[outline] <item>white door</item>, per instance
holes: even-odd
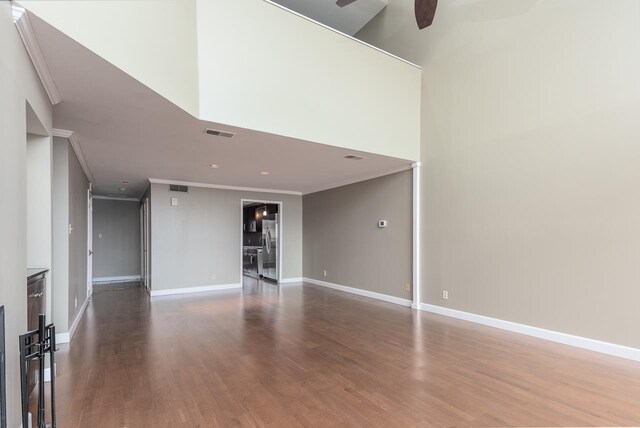
[[[92,292],[92,257],[93,253],[92,248],[92,239],[93,235],[92,228],[93,223],[92,218],[92,188],[91,183],[88,190],[88,198],[87,225],[87,247],[88,251],[87,266],[87,297],[91,296]]]

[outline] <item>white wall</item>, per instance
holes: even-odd
[[[56,329],[58,333],[68,332],[69,328],[68,304],[69,286],[69,235],[68,231],[69,223],[69,152],[71,148],[68,139],[53,137],[53,143],[52,222],[53,255],[52,260],[53,266],[51,274],[54,288],[53,303],[53,321],[56,325]]]
[[[427,303],[639,348],[640,265],[637,258],[640,251],[640,129],[637,122],[640,115],[640,3],[636,0],[512,0],[439,2],[434,25],[418,32],[413,19],[413,0],[391,0],[388,7],[358,36],[423,64],[422,162],[423,238],[423,297]],[[441,300],[442,289],[449,290],[449,301]]]
[[[0,84],[0,182],[7,183],[0,207],[0,304],[5,306],[7,397],[8,426],[13,428],[20,425],[20,404],[18,335],[26,332],[26,307],[27,303],[26,284],[27,191],[26,158],[26,100],[47,130],[51,130],[51,109],[46,94],[40,84],[12,20],[11,3],[0,0]]]
[[[411,160],[419,159],[420,69],[262,0],[220,0],[60,1],[21,1],[32,12],[199,119],[335,146]],[[113,22],[118,22],[117,31],[113,31]]]
[[[161,0],[71,1],[27,1],[18,2],[75,40],[154,90],[192,115],[198,115],[198,89],[196,35],[195,0]]]
[[[328,30],[262,0],[198,0],[198,40],[200,87],[200,118],[305,140],[412,160],[419,159],[420,70],[335,32]]]
[[[27,134],[27,264],[28,268],[44,268],[51,269],[52,265],[52,144],[51,137]],[[48,321],[51,321],[52,305],[52,284],[51,271],[46,276],[46,313],[49,314]]]

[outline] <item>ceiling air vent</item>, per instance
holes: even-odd
[[[181,192],[188,192],[188,186],[178,185],[170,185],[169,191]]]
[[[210,135],[223,137],[228,138],[230,138],[237,134],[233,133],[219,130],[211,129],[207,128],[205,131],[206,134]]]
[[[363,157],[351,154],[344,157],[345,159],[354,160],[360,160],[364,159]]]

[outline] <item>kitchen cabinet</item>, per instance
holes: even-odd
[[[257,232],[257,226],[255,212],[256,212],[255,207],[244,207],[243,210],[243,232]]]
[[[39,326],[39,314],[46,314],[46,280],[45,275],[48,269],[27,269],[27,327],[28,331],[37,330]],[[28,385],[29,391],[32,391],[36,384],[36,380],[38,376],[37,369],[37,361],[31,361],[28,368],[29,376],[29,383]]]

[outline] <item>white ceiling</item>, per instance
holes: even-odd
[[[188,114],[128,75],[30,13],[30,20],[63,102],[54,107],[54,128],[74,131],[93,177],[95,193],[99,195],[116,195],[124,197],[140,197],[148,185],[149,178],[188,182],[291,191],[307,193],[386,174],[409,167],[409,161],[299,140],[261,132],[201,121]],[[206,135],[203,131],[208,127],[238,133],[231,139]],[[353,161],[344,159],[345,155],[352,153],[364,156],[365,160]],[[219,164],[220,169],[210,169],[208,164]],[[130,180],[131,184],[123,185],[120,180]],[[269,171],[271,175],[263,176],[260,171]]]
[[[357,0],[350,4],[341,8],[336,4],[336,0],[272,0],[272,1],[296,12],[344,33],[352,36],[357,33],[360,29],[374,17],[388,4],[388,0]]]

